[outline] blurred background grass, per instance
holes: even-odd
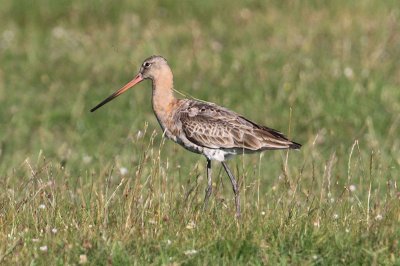
[[[301,151],[290,155],[288,185],[293,189],[297,177],[302,176],[305,181],[303,190],[326,189],[326,176],[332,176],[337,196],[352,183],[357,184],[358,198],[367,200],[370,177],[376,204],[398,193],[400,154],[400,66],[400,6],[398,1],[225,1],[100,1],[0,0],[0,173],[3,190],[3,204],[9,203],[11,190],[16,203],[28,193],[19,189],[48,165],[53,165],[55,174],[47,174],[47,178],[74,184],[76,189],[92,189],[87,182],[99,182],[100,187],[113,168],[118,183],[124,175],[133,180],[140,166],[152,176],[154,164],[142,165],[148,143],[157,149],[160,145],[161,133],[151,109],[151,84],[143,84],[94,113],[87,110],[132,78],[145,58],[156,53],[167,58],[175,76],[175,88],[185,94],[228,107],[262,124],[278,129],[304,145]],[[242,181],[243,194],[248,188],[248,204],[256,203],[268,209],[274,196],[271,189],[282,183],[284,152],[270,152],[261,158],[257,156],[240,157],[230,162]],[[169,142],[162,146],[159,165],[169,181],[170,201],[187,192],[189,183],[204,175],[205,159],[189,153]],[[10,220],[3,218],[3,237],[7,238]],[[232,207],[230,188],[225,186],[228,208]],[[111,236],[111,250],[120,248]],[[125,245],[120,254],[132,254]],[[20,220],[17,227],[31,228]],[[128,175],[117,172],[127,167]],[[211,243],[224,250],[219,241]],[[387,243],[387,236],[394,232],[382,237],[382,243]],[[7,209],[4,205],[2,210],[7,218]],[[75,206],[65,207],[64,213]],[[153,130],[159,134],[151,138]],[[60,189],[62,199],[66,191]],[[3,245],[3,254],[9,249]],[[203,189],[204,180],[198,184]]]

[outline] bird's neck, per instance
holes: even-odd
[[[173,93],[173,77],[172,73],[170,69],[165,69],[161,75],[152,81],[152,88],[153,86],[152,95],[152,101],[153,109],[160,123],[164,122],[162,117],[166,117],[171,114],[172,109],[173,111],[173,106],[176,100]]]

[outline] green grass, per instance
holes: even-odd
[[[87,263],[93,265],[170,264],[174,265],[289,264],[300,265],[327,264],[400,264],[400,138],[400,6],[398,1],[219,1],[56,1],[2,0],[0,8],[0,264],[54,265]],[[176,89],[185,94],[226,106],[258,122],[280,130],[303,145],[301,152],[290,152],[286,164],[286,152],[276,151],[236,158],[228,162],[241,184],[243,218],[235,222],[233,196],[228,178],[218,164],[214,163],[214,193],[207,212],[201,210],[205,186],[205,159],[164,140],[151,108],[151,85],[146,82],[92,114],[89,109],[133,77],[144,59],[153,54],[160,54],[167,58],[174,72]]]

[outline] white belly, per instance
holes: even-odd
[[[202,154],[208,158],[206,159],[220,161],[220,162],[224,161],[237,154],[237,150],[231,150],[213,149],[199,146],[192,142],[191,142],[185,138],[178,138],[175,136],[167,134],[165,134],[168,138],[179,144],[186,149],[190,151],[195,153]]]
[[[210,160],[214,160],[222,162],[228,159],[234,155],[236,155],[236,153],[235,151],[231,151],[218,149],[214,149],[204,148],[203,150],[203,154]]]

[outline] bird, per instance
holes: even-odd
[[[112,94],[90,110],[92,112],[109,102],[144,80],[150,80],[152,84],[152,108],[163,132],[164,136],[192,152],[206,156],[207,187],[206,185],[203,207],[206,208],[212,192],[212,161],[216,161],[221,163],[230,180],[235,200],[235,217],[241,217],[239,186],[237,181],[225,161],[234,155],[249,154],[269,150],[292,149],[300,149],[302,145],[290,140],[282,133],[274,129],[260,125],[231,110],[213,103],[187,98],[179,99],[174,96],[173,73],[166,59],[162,56],[154,55],[144,60],[136,76],[124,86]]]

